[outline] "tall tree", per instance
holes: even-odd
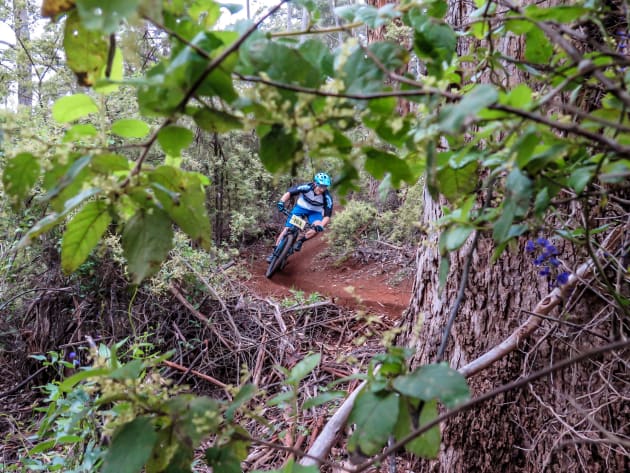
[[[610,297],[602,287],[576,290],[550,312],[539,310],[560,291],[540,257],[550,248],[573,269],[591,258],[583,248],[557,238],[563,225],[592,225],[595,220],[584,207],[597,201],[572,202],[557,206],[556,218],[549,218],[528,241],[521,239],[496,260],[496,247],[491,234],[476,231],[458,251],[450,255],[450,270],[443,288],[440,280],[445,248],[436,227],[446,217],[442,210],[449,204],[443,196],[432,195],[427,185],[420,225],[429,231],[417,251],[417,271],[410,306],[401,325],[407,328],[399,340],[401,344],[415,347],[414,365],[444,361],[468,375],[473,395],[478,395],[527,375],[558,360],[574,356],[612,336],[617,322],[617,308],[610,304]],[[614,362],[598,360],[549,375],[519,391],[507,392],[471,411],[459,415],[447,423],[439,458],[434,461],[424,460],[418,471],[462,472],[477,471],[626,471],[629,465],[627,450],[606,443],[605,438],[621,438],[625,429],[617,420],[626,415],[622,393],[627,387],[626,381],[598,378],[598,372],[614,367]],[[467,36],[457,41],[458,56],[465,57],[481,45],[502,61],[481,65],[473,61],[461,63],[463,77],[477,75],[479,80],[509,91],[519,84],[531,83],[536,68],[545,66],[522,67],[534,56],[531,51],[525,52],[524,36],[508,35],[492,38],[489,21],[483,38]],[[447,21],[456,30],[464,30],[472,18],[494,7],[489,2],[475,12],[471,2],[450,0]],[[496,191],[495,185],[507,178],[503,175],[485,179],[486,186],[474,205],[484,208],[506,199],[506,193]],[[502,344],[512,348],[497,355],[493,364],[480,370],[468,364]],[[557,111],[560,103],[570,103],[568,95],[558,94],[543,107],[550,116]],[[618,206],[599,202],[598,216],[608,215],[613,220],[621,215]],[[627,240],[629,228],[622,225],[620,229]],[[442,150],[448,152],[449,142],[442,140]],[[548,84],[538,83],[541,94]],[[619,11],[610,14],[623,18]]]
[[[16,71],[18,104],[31,109],[33,102],[33,88],[32,73],[33,63],[30,51],[29,7],[28,0],[13,0],[13,30],[15,34],[16,42]]]

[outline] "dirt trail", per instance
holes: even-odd
[[[387,316],[391,320],[397,320],[407,307],[410,298],[412,282],[410,276],[394,285],[390,282],[393,275],[387,272],[380,263],[363,264],[347,262],[337,267],[330,261],[321,256],[326,247],[325,238],[316,237],[304,244],[302,251],[291,256],[286,267],[269,278],[264,277],[267,266],[265,259],[271,247],[258,247],[251,257],[249,270],[252,277],[246,284],[261,297],[273,296],[277,297],[288,296],[291,289],[304,291],[306,295],[316,292],[330,299],[337,305]]]

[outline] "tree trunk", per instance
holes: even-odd
[[[628,448],[611,439],[618,437],[627,438],[630,407],[626,401],[630,390],[625,363],[609,355],[547,376],[519,391],[508,392],[451,419],[443,425],[443,440],[439,458],[433,461],[421,461],[414,472],[505,472],[630,471]],[[523,250],[524,241],[517,247],[509,248],[498,261],[492,264],[493,240],[482,234],[474,253],[464,299],[450,334],[443,359],[456,369],[477,358],[507,337],[528,317],[535,306],[551,289]],[[552,315],[573,325],[545,320],[524,345],[468,380],[474,397],[606,342],[613,330],[614,310],[597,287],[578,288],[564,306],[556,309]],[[441,216],[441,202],[434,201],[426,190],[421,226],[427,229],[427,237],[420,242],[417,254],[417,270],[410,307],[400,324],[405,328],[397,344],[416,347],[413,366],[435,362],[449,315],[455,301],[466,257],[469,253],[472,237],[451,259],[451,268],[444,291],[438,291],[438,233],[434,224]],[[474,5],[461,1],[451,2],[449,23],[456,26],[466,20]],[[575,268],[589,257],[580,249],[566,244],[561,249],[561,257],[570,268]],[[522,46],[520,38],[506,37],[504,43],[494,46],[518,58]],[[523,74],[513,71],[503,77],[485,78],[508,87],[526,79]],[[565,208],[565,218],[581,218],[580,208]],[[465,52],[469,45],[461,43],[458,51]]]
[[[14,31],[16,38],[16,46],[17,50],[16,65],[17,89],[18,105],[26,107],[30,110],[32,108],[33,98],[32,69],[32,65],[28,50],[30,41],[29,18],[27,0],[13,0],[13,11]]]

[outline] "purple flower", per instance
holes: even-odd
[[[547,247],[545,246],[549,245],[549,241],[547,239],[540,237],[536,239],[536,242],[537,244],[542,247]]]
[[[77,355],[76,354],[75,352],[70,352],[68,355],[68,359],[71,360],[75,359]]]
[[[549,263],[554,267],[558,267],[560,265],[560,261],[556,258],[555,257],[551,257],[549,260]]]
[[[538,273],[542,276],[549,276],[550,274],[550,268],[547,266],[546,266]]]
[[[568,272],[561,272],[557,277],[557,281],[559,285],[562,285],[567,283],[569,279],[570,273]]]
[[[528,240],[525,246],[525,249],[527,253],[531,253],[535,251],[535,245],[533,241],[529,240]]]
[[[544,262],[546,258],[544,255],[540,255],[536,257],[533,262],[534,264],[534,265],[538,266]]]
[[[550,255],[558,255],[559,253],[558,249],[553,245],[552,244],[548,244],[545,248],[546,252]]]

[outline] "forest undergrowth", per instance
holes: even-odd
[[[310,353],[322,353],[321,362],[301,387],[305,396],[314,397],[332,383],[365,370],[370,360],[383,349],[383,334],[390,329],[383,320],[366,313],[341,307],[318,295],[273,298],[254,294],[243,282],[244,267],[223,255],[209,272],[199,268],[196,249],[188,249],[189,258],[175,257],[150,284],[130,289],[123,265],[112,254],[95,255],[75,274],[67,276],[62,273],[53,240],[48,240],[36,265],[24,265],[21,276],[17,270],[3,300],[0,333],[0,430],[7,433],[0,449],[0,464],[17,466],[37,444],[34,434],[47,403],[47,386],[67,378],[92,362],[90,344],[108,346],[118,344],[121,360],[132,360],[172,353],[158,368],[161,377],[182,391],[222,399],[231,399],[233,388],[247,381],[266,388],[262,398],[255,401],[263,406],[282,389],[283,373],[279,367],[289,369]],[[327,417],[320,407],[307,409],[296,438],[273,438],[269,439],[298,449],[307,449]],[[245,464],[252,468],[283,464],[288,457],[281,449],[253,448]],[[284,409],[272,406],[265,409],[264,420],[277,427],[291,423]],[[359,380],[349,378],[333,389],[351,392],[358,384]],[[251,423],[251,435],[263,437],[263,424]]]

